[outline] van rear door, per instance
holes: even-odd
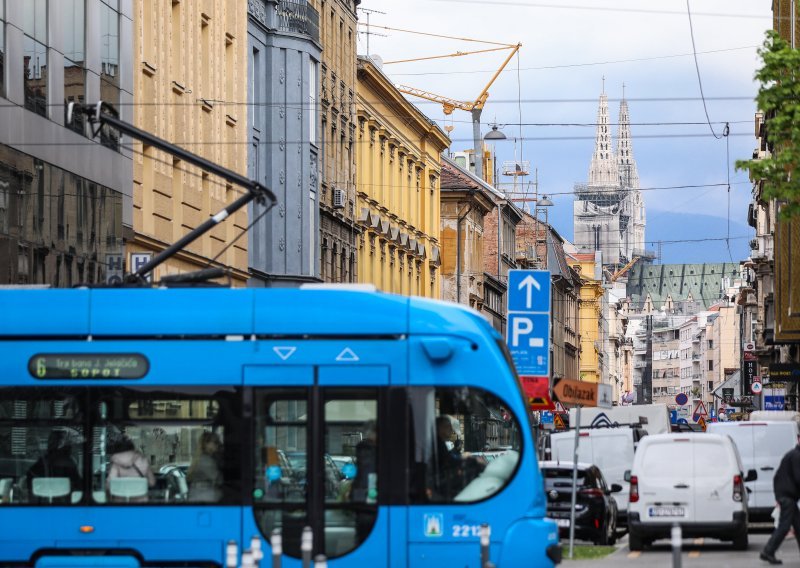
[[[739,465],[731,443],[717,436],[693,435],[692,451],[694,467],[692,480],[695,505],[695,522],[730,522],[734,508],[733,493],[733,483],[734,475],[739,475]],[[736,503],[736,510],[741,509],[741,504]]]
[[[641,460],[641,467],[636,470],[641,506],[641,522],[655,523],[693,522],[695,518],[693,491],[693,467],[691,438],[687,436],[668,436],[639,448],[643,453]]]
[[[748,469],[756,469],[758,476],[756,480],[747,484],[753,492],[749,500],[750,507],[757,508],[774,508],[773,479],[778,466],[784,454],[793,448],[797,443],[797,427],[794,421],[786,422],[755,422],[750,429],[752,432],[754,453],[753,460],[749,463],[743,459],[745,474]]]

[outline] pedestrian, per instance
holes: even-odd
[[[780,546],[790,529],[794,527],[794,535],[800,547],[800,511],[797,504],[800,494],[800,436],[798,436],[798,445],[784,455],[774,477],[773,486],[780,513],[778,524],[764,548],[760,554],[760,559],[774,565],[782,564],[782,561],[775,557],[775,553]]]

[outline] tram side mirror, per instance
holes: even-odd
[[[631,471],[629,470],[625,470],[624,475],[624,481],[629,482],[630,482],[631,478]]]
[[[746,476],[744,480],[746,482],[754,481],[758,478],[756,469],[750,469],[749,471],[748,469]]]

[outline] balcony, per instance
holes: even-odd
[[[319,41],[319,16],[318,12],[304,1],[296,2],[283,0],[277,4],[277,31],[287,33],[293,33],[307,36],[316,41]]]

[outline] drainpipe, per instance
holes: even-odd
[[[457,258],[456,275],[457,281],[456,283],[457,287],[456,291],[457,295],[456,299],[457,303],[461,303],[461,260],[462,256],[461,233],[461,224],[472,209],[472,204],[469,203],[466,211],[458,214],[457,221]],[[474,191],[470,191],[467,196],[471,197],[474,195]]]

